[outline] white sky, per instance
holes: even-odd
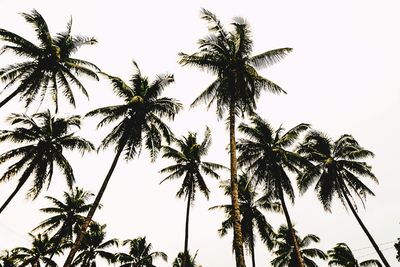
[[[367,198],[366,210],[360,205],[360,216],[378,243],[392,266],[397,266],[393,244],[400,235],[398,196],[399,126],[398,122],[400,93],[400,40],[398,32],[400,3],[396,1],[297,1],[153,1],[81,1],[0,1],[0,27],[12,31],[32,40],[34,36],[33,30],[19,14],[36,8],[45,18],[53,34],[64,29],[69,17],[73,16],[73,33],[97,37],[99,44],[81,50],[76,56],[96,63],[104,72],[121,77],[127,81],[132,73],[131,59],[135,59],[144,74],[152,79],[157,73],[174,73],[176,83],[165,90],[165,94],[182,100],[186,108],[171,125],[178,136],[194,131],[203,134],[206,124],[212,128],[213,145],[206,160],[228,165],[227,143],[228,135],[223,121],[216,121],[214,108],[207,112],[204,105],[188,111],[189,104],[214,78],[194,68],[182,67],[177,64],[177,52],[193,53],[197,48],[196,41],[207,34],[207,24],[198,17],[202,6],[215,13],[226,26],[234,16],[242,16],[248,20],[253,29],[254,54],[281,47],[292,47],[295,51],[275,66],[260,73],[282,86],[289,93],[278,97],[264,92],[259,102],[258,112],[276,127],[282,123],[288,129],[302,122],[306,122],[336,138],[345,133],[352,134],[364,147],[373,151],[377,156],[369,161],[381,184],[377,185],[367,182],[377,196]],[[94,220],[107,224],[108,236],[123,239],[146,235],[156,250],[165,251],[169,257],[169,263],[159,262],[159,266],[170,266],[173,259],[183,248],[184,235],[185,201],[174,198],[181,181],[159,184],[162,178],[158,171],[172,162],[159,159],[152,165],[145,154],[127,163],[120,161],[102,201],[104,208],[96,212]],[[361,260],[378,257],[353,216],[335,201],[331,214],[325,212],[311,190],[296,200],[295,206],[290,208],[291,215],[301,236],[310,233],[318,235],[322,240],[316,246],[324,250],[330,249],[338,242],[346,242]],[[197,260],[205,267],[222,266],[234,266],[230,235],[220,239],[217,232],[224,217],[223,211],[208,211],[208,207],[229,202],[218,187],[218,181],[207,180],[212,193],[209,201],[199,194],[191,211],[189,245],[192,253],[199,249]],[[27,185],[0,216],[0,249],[10,249],[16,246],[29,246],[30,242],[27,233],[46,217],[37,210],[49,204],[42,199],[46,194],[61,198],[61,192],[66,189],[65,183],[56,174],[49,189],[33,202],[24,199]],[[113,158],[112,149],[98,153],[93,153],[81,158],[79,154],[71,153],[67,155],[73,165],[78,186],[97,192]],[[84,80],[90,95],[90,103],[77,94],[79,102],[76,111],[64,105],[60,108],[67,113],[83,114],[95,108],[120,102],[113,94],[107,81],[96,82]],[[98,144],[110,128],[95,131],[96,119],[86,119],[80,134]],[[0,111],[0,129],[8,128],[4,120],[10,112],[24,112],[25,108],[14,100]],[[268,266],[272,257],[259,241],[256,250],[256,258],[258,266]],[[4,201],[16,186],[16,180],[0,185],[0,202]],[[283,215],[266,214],[269,221],[276,227],[285,222]],[[18,61],[17,57],[3,54],[0,58],[0,67]],[[8,143],[0,146],[0,153],[12,148]],[[0,169],[1,174],[8,165],[4,164]],[[27,113],[36,111],[34,106]],[[248,267],[252,262],[247,258]]]

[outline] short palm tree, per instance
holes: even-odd
[[[19,262],[18,266],[21,267],[29,265],[33,267],[40,267],[42,263],[52,267],[56,267],[57,265],[53,260],[49,258],[49,255],[52,254],[53,244],[51,240],[47,234],[39,234],[35,237],[33,234],[29,234],[33,240],[31,248],[21,247],[15,248],[14,250],[16,254],[15,257]],[[57,253],[57,254],[61,252],[61,247],[59,247]]]
[[[163,120],[164,118],[173,119],[182,106],[177,100],[170,98],[160,96],[165,88],[174,81],[173,76],[168,74],[158,76],[154,81],[150,83],[147,77],[142,76],[136,62],[133,62],[135,69],[130,81],[131,85],[126,84],[122,79],[105,74],[111,82],[115,93],[124,100],[124,104],[100,108],[90,112],[85,116],[101,116],[102,118],[97,127],[100,127],[117,121],[118,123],[104,139],[101,144],[101,148],[106,148],[115,144],[115,157],[91,208],[88,213],[77,238],[64,264],[64,267],[69,267],[78,248],[86,230],[97,208],[104,193],[121,154],[124,152],[126,161],[132,159],[135,155],[139,154],[143,146],[150,151],[150,156],[154,161],[162,145],[162,137],[169,143],[172,136],[172,132]]]
[[[280,127],[276,130],[269,124],[260,117],[255,115],[251,117],[251,125],[243,123],[239,126],[239,131],[244,134],[247,138],[240,139],[237,146],[240,153],[238,160],[240,165],[247,168],[246,170],[255,180],[257,185],[260,182],[264,184],[265,195],[280,201],[284,213],[288,228],[292,233],[292,239],[295,248],[298,266],[304,266],[293,228],[291,220],[286,204],[284,195],[286,194],[291,202],[294,203],[294,193],[290,179],[286,172],[286,170],[300,174],[300,169],[309,162],[296,153],[288,150],[294,143],[300,134],[309,128],[309,124],[300,124],[283,134],[284,129]]]
[[[152,244],[147,242],[145,237],[139,237],[137,238],[124,240],[122,244],[123,246],[127,245],[129,249],[129,253],[117,253],[115,257],[116,261],[120,263],[119,267],[155,267],[153,264],[153,260],[160,257],[165,261],[167,261],[167,255],[163,252],[152,252]]]
[[[185,254],[183,252],[179,252],[177,256],[174,260],[172,264],[172,267],[184,267]],[[198,264],[195,260],[197,255],[197,251],[196,254],[193,256],[189,255],[189,258],[188,267],[202,267],[202,266]]]
[[[83,213],[88,211],[92,205],[87,202],[94,194],[76,187],[69,192],[64,192],[63,197],[63,201],[57,199],[53,197],[47,196],[45,197],[54,205],[50,207],[41,209],[39,210],[45,213],[54,215],[40,223],[34,230],[45,229],[45,233],[50,233],[58,229],[52,238],[54,247],[53,251],[53,255],[50,255],[50,260],[62,242],[72,242],[72,238],[75,230],[82,223],[84,219]]]
[[[270,66],[285,57],[292,49],[290,48],[282,48],[269,51],[253,56],[251,55],[253,46],[250,27],[244,19],[240,18],[235,18],[232,24],[233,30],[227,32],[216,16],[207,10],[203,9],[201,15],[209,24],[210,35],[199,40],[199,51],[191,55],[180,53],[180,64],[185,65],[194,66],[212,73],[218,77],[196,98],[192,105],[195,105],[201,102],[209,102],[208,107],[213,103],[216,103],[218,117],[221,118],[228,112],[229,131],[230,139],[230,161],[232,194],[231,195],[234,212],[234,248],[237,267],[244,267],[245,265],[241,232],[237,177],[236,141],[235,134],[236,116],[247,114],[252,114],[256,107],[256,101],[259,97],[262,90],[265,89],[275,93],[285,92],[278,85],[258,74],[257,69]]]
[[[39,195],[45,185],[49,186],[53,175],[54,164],[58,167],[65,178],[69,187],[72,188],[74,181],[73,169],[63,154],[64,150],[78,150],[82,153],[93,150],[94,146],[88,141],[75,135],[72,129],[80,128],[80,116],[64,117],[66,118],[52,116],[49,110],[29,116],[24,114],[13,114],[8,117],[8,122],[12,125],[19,125],[11,130],[4,130],[0,131],[0,143],[6,141],[10,141],[14,143],[25,143],[26,145],[8,151],[0,155],[0,164],[9,161],[20,158],[17,162],[9,166],[7,170],[0,178],[0,182],[4,182],[21,173],[17,187],[1,207],[0,214],[30,177],[33,177],[33,185],[29,190],[28,195],[34,199]]]
[[[75,101],[71,86],[73,83],[80,89],[82,93],[88,96],[86,89],[76,76],[81,75],[99,80],[96,71],[100,71],[93,63],[80,59],[74,58],[73,55],[80,47],[97,43],[96,39],[92,37],[86,37],[81,35],[75,36],[71,35],[72,19],[68,22],[66,31],[58,34],[54,37],[51,36],[47,25],[43,17],[35,9],[29,13],[21,13],[25,20],[32,25],[36,33],[39,44],[37,45],[14,33],[0,28],[0,39],[10,44],[5,45],[1,48],[0,53],[9,51],[28,60],[13,64],[0,69],[0,79],[7,83],[6,88],[12,87],[16,82],[18,85],[14,91],[0,103],[0,108],[14,97],[19,94],[21,99],[25,101],[27,107],[37,98],[42,102],[46,94],[49,94],[56,107],[56,113],[58,109],[58,99],[60,90],[69,103],[75,106]]]
[[[272,226],[267,221],[264,215],[261,211],[261,209],[279,212],[281,207],[279,203],[270,199],[268,195],[259,197],[255,189],[255,183],[250,180],[247,175],[243,174],[239,176],[238,184],[239,196],[239,203],[241,214],[241,224],[244,243],[251,255],[252,261],[252,266],[255,267],[255,254],[254,250],[255,240],[254,238],[255,234],[255,229],[257,229],[261,239],[267,246],[270,250],[274,247],[275,234]],[[221,237],[227,235],[227,230],[233,228],[233,210],[232,205],[218,205],[209,209],[224,209],[225,213],[228,217],[222,224],[222,227],[218,231]],[[226,195],[230,195],[230,183],[222,183],[221,186],[224,190]]]
[[[359,263],[356,259],[353,253],[346,243],[338,243],[333,249],[328,251],[328,254],[330,259],[328,263],[329,266],[350,267],[382,267],[381,263],[377,260],[373,259],[371,260],[367,260]]]
[[[315,191],[325,210],[330,211],[331,203],[334,196],[338,197],[342,202],[345,207],[349,207],[358,222],[386,267],[390,266],[375,241],[358,215],[352,193],[353,193],[363,202],[367,195],[374,195],[372,191],[360,180],[360,177],[370,178],[373,182],[378,182],[370,167],[363,160],[368,157],[373,156],[372,152],[361,147],[355,139],[350,135],[342,135],[339,139],[334,142],[325,134],[317,131],[312,131],[306,135],[304,140],[297,150],[308,159],[316,165],[309,166],[308,170],[298,177],[299,188],[301,192],[305,192],[316,180]]]
[[[305,267],[315,267],[319,266],[310,258],[319,258],[323,260],[327,260],[327,256],[322,250],[315,248],[307,248],[313,242],[319,243],[320,239],[315,235],[311,234],[307,235],[303,238],[297,237],[296,230],[290,231],[287,226],[283,225],[279,229],[277,234],[276,243],[276,248],[273,253],[277,256],[271,262],[272,266],[277,267],[297,267],[298,265],[296,257],[296,252],[294,248],[292,234],[293,231],[295,232],[295,236],[303,259]]]
[[[198,142],[196,133],[188,133],[188,136],[180,139],[175,139],[174,142],[177,146],[177,149],[170,146],[163,147],[164,153],[162,157],[172,159],[177,163],[161,170],[161,173],[170,173],[166,178],[162,180],[160,184],[168,180],[175,179],[183,177],[182,185],[176,195],[176,196],[180,198],[184,195],[187,200],[185,232],[184,252],[187,257],[189,256],[188,248],[189,226],[189,220],[190,206],[194,203],[196,192],[198,190],[206,196],[207,200],[210,192],[204,180],[204,174],[214,178],[219,179],[219,175],[215,171],[215,170],[224,168],[224,166],[214,163],[203,161],[202,157],[204,157],[207,153],[211,144],[211,131],[207,128],[204,139],[205,140]]]
[[[89,230],[86,232],[80,248],[81,253],[80,251],[71,266],[92,267],[97,267],[96,260],[98,258],[106,259],[109,264],[114,260],[114,253],[107,251],[110,247],[118,246],[118,240],[114,238],[106,241],[105,239],[106,233],[105,229],[107,225],[102,225],[92,222],[89,227]]]

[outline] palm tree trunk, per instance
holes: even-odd
[[[254,244],[254,240],[253,229],[251,226],[250,237],[250,250],[252,261],[252,267],[255,267],[256,266],[255,261],[255,257]]]
[[[3,106],[13,98],[19,93],[20,93],[20,92],[22,88],[22,86],[20,86],[7,97],[4,100],[0,102],[0,109]]]
[[[236,148],[235,129],[235,112],[234,103],[235,102],[231,101],[229,111],[230,149],[230,167],[231,177],[230,181],[231,185],[231,198],[233,210],[233,223],[234,237],[233,244],[235,253],[236,261],[236,267],[245,267],[242,233],[240,219],[239,194],[238,193],[237,168]]]
[[[122,153],[123,149],[124,146],[121,146],[118,150],[115,156],[111,166],[103,183],[86,218],[82,225],[79,233],[73,245],[65,262],[63,266],[66,267],[70,267],[76,253],[79,249],[82,241],[84,237],[86,230],[88,227],[96,210],[100,203],[100,201],[104,193],[108,183],[116,166],[121,153]]]
[[[358,215],[349,198],[345,190],[344,191],[344,186],[343,182],[339,182],[342,193],[345,198],[348,205],[353,214],[370,241],[380,258],[386,267],[390,267],[390,266],[383,254],[380,250],[377,244]]]
[[[299,267],[305,267],[304,261],[302,255],[301,255],[299,246],[297,242],[295,234],[291,220],[285,202],[283,192],[283,190],[281,186],[279,186],[279,195],[281,203],[284,213],[287,223],[287,225],[291,234],[292,240],[294,246],[296,259],[297,262]]]
[[[189,217],[191,200],[192,192],[192,188],[190,191],[189,189],[188,196],[187,204],[186,215],[185,231],[185,235],[184,252],[184,258],[183,267],[188,267],[189,265],[189,259],[188,246],[189,228]],[[191,187],[193,188],[193,186]]]

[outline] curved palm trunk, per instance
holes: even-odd
[[[184,252],[184,256],[183,267],[188,267],[189,265],[189,256],[188,247],[189,229],[189,219],[190,207],[192,192],[192,190],[189,190],[188,195],[187,207],[186,212],[186,216],[185,231],[185,235]]]
[[[233,244],[235,253],[236,261],[236,267],[245,267],[242,233],[240,219],[239,194],[238,193],[237,168],[236,148],[235,129],[235,118],[234,103],[235,102],[231,101],[229,110],[230,150],[230,167],[231,177],[230,181],[231,187],[231,198],[233,210],[233,216],[234,224],[233,222],[234,237]]]
[[[380,258],[386,267],[390,267],[390,266],[383,254],[379,248],[377,244],[358,215],[349,198],[345,190],[344,191],[344,186],[343,182],[340,182],[340,188],[344,197],[345,197],[347,203],[356,219],[367,236],[369,240],[373,246]]]
[[[108,183],[116,166],[121,153],[122,153],[123,149],[124,146],[121,146],[118,150],[115,156],[111,166],[96,197],[92,206],[88,213],[88,214],[84,221],[82,225],[79,233],[73,245],[65,262],[63,266],[66,267],[70,267],[76,253],[79,249],[82,241],[84,237],[86,231],[91,221],[94,214],[100,203],[100,201],[104,193]]]
[[[293,227],[285,202],[283,192],[283,190],[281,186],[279,186],[279,195],[281,203],[284,213],[287,223],[287,225],[291,234],[292,240],[294,246],[296,259],[297,262],[299,267],[305,267],[304,261],[302,255],[301,255],[299,246],[297,242],[296,237],[294,232]]]
[[[21,91],[22,87],[21,86],[19,87],[7,97],[2,101],[0,103],[0,108],[10,101],[13,98]]]

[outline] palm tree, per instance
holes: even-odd
[[[287,175],[286,170],[297,173],[300,173],[300,168],[310,163],[298,154],[290,151],[287,149],[293,145],[296,140],[301,133],[309,128],[309,124],[300,124],[283,134],[284,129],[280,127],[275,131],[268,123],[258,116],[253,116],[251,119],[251,126],[243,123],[239,126],[239,131],[243,133],[248,138],[239,140],[237,147],[241,154],[238,159],[240,166],[247,167],[246,171],[256,180],[256,184],[262,182],[265,186],[265,194],[273,199],[278,199],[282,206],[289,231],[292,231],[292,240],[295,248],[298,266],[304,266],[304,264],[295,235],[289,213],[287,209],[284,195],[286,194],[291,202],[294,203],[294,193],[289,176]]]
[[[356,205],[352,193],[359,197],[363,205],[367,194],[374,195],[372,191],[358,178],[363,177],[369,178],[375,182],[379,182],[371,171],[371,167],[361,160],[374,155],[372,152],[363,148],[358,143],[351,135],[342,135],[339,139],[334,142],[323,133],[316,131],[312,131],[306,135],[304,140],[297,150],[316,165],[309,166],[308,170],[298,177],[299,189],[303,193],[317,180],[315,187],[318,197],[326,211],[330,211],[331,203],[334,195],[340,199],[345,207],[349,207],[353,214],[375,249],[383,263],[386,267],[390,266],[375,241],[358,215],[356,209]]]
[[[219,180],[219,176],[215,171],[215,170],[224,168],[224,166],[214,163],[203,161],[202,157],[206,155],[211,144],[211,131],[207,128],[205,135],[204,140],[200,142],[197,141],[197,134],[189,132],[187,137],[180,138],[173,141],[177,145],[178,149],[168,146],[163,147],[164,153],[162,157],[172,159],[177,163],[161,170],[161,173],[170,173],[167,177],[160,182],[160,184],[167,180],[175,179],[183,177],[182,185],[176,195],[180,199],[183,195],[187,200],[185,232],[184,252],[187,258],[186,263],[188,263],[188,258],[189,254],[188,249],[189,221],[190,206],[194,202],[197,189],[205,195],[208,200],[209,196],[209,190],[204,180],[203,173]],[[186,264],[183,265],[187,267]]]
[[[273,253],[278,256],[271,261],[272,266],[277,267],[297,267],[298,265],[296,257],[297,252],[295,251],[293,243],[292,233],[295,232],[295,237],[297,241],[304,263],[305,267],[315,267],[319,266],[310,258],[315,258],[317,257],[323,260],[327,260],[327,256],[322,250],[315,248],[306,248],[313,242],[319,242],[320,238],[315,235],[311,234],[307,235],[302,239],[296,234],[296,230],[289,230],[287,226],[283,225],[279,229],[277,234],[276,243],[276,248]]]
[[[20,267],[27,266],[29,263],[33,267],[41,267],[41,262],[47,265],[52,267],[56,267],[58,265],[54,261],[49,258],[48,255],[52,254],[53,249],[53,245],[52,241],[47,234],[39,234],[36,236],[30,233],[31,238],[33,239],[31,248],[21,247],[15,248],[14,250],[16,254],[15,257],[21,264],[17,265]],[[58,247],[57,254],[61,251],[62,247]]]
[[[396,258],[400,263],[400,238],[399,238],[397,243],[394,244],[394,246],[397,252],[396,257]]]
[[[114,253],[105,250],[113,246],[118,246],[118,241],[116,238],[105,241],[106,231],[105,232],[106,225],[101,225],[97,223],[92,222],[87,229],[89,229],[85,234],[80,248],[81,252],[77,256],[71,266],[92,267],[97,267],[96,260],[99,257],[105,259],[109,263],[113,262],[114,257]]]
[[[338,243],[332,250],[328,250],[328,254],[330,258],[328,265],[330,266],[353,267],[382,267],[381,263],[377,260],[373,259],[374,260],[368,260],[358,263],[358,262],[354,256],[354,255],[348,245],[344,243]]]
[[[239,176],[238,184],[239,198],[239,203],[241,214],[241,226],[244,243],[251,255],[252,261],[252,266],[255,267],[254,237],[256,228],[262,240],[271,251],[274,245],[275,234],[272,226],[267,221],[264,215],[261,211],[261,209],[269,210],[279,212],[280,210],[280,204],[270,199],[268,195],[257,198],[258,194],[255,189],[255,184],[251,182],[247,175],[243,174]],[[222,227],[218,231],[221,237],[227,235],[227,230],[233,228],[233,210],[232,205],[220,205],[210,208],[210,210],[218,208],[225,210],[225,214],[229,217],[222,223]],[[224,190],[226,195],[230,195],[230,183],[222,183],[221,186]]]
[[[99,122],[98,127],[117,121],[119,122],[103,140],[101,144],[101,148],[106,148],[115,144],[115,157],[90,210],[83,224],[80,232],[72,248],[63,267],[69,267],[78,248],[86,230],[98,206],[103,195],[121,154],[125,151],[125,160],[131,160],[135,155],[139,154],[143,145],[150,153],[151,159],[155,159],[161,147],[162,137],[169,143],[172,136],[172,132],[162,118],[173,119],[182,106],[177,100],[170,98],[160,96],[165,87],[169,85],[174,81],[173,76],[168,74],[160,75],[150,84],[148,78],[142,76],[136,62],[132,61],[135,68],[134,73],[131,78],[131,87],[119,78],[105,74],[111,82],[114,90],[117,95],[124,99],[124,103],[119,105],[104,107],[89,112],[86,116],[103,116],[102,120]]]
[[[184,267],[185,254],[183,252],[179,252],[177,256],[174,260],[172,266],[173,267]],[[202,267],[201,265],[197,264],[195,260],[197,255],[197,251],[196,254],[192,257],[193,256],[189,255],[189,260],[188,267]]]
[[[49,110],[29,116],[24,114],[13,114],[8,117],[8,122],[12,125],[19,125],[12,130],[4,130],[0,131],[0,142],[9,141],[16,143],[26,143],[26,145],[8,151],[0,155],[0,164],[12,160],[16,158],[20,158],[17,162],[9,166],[7,170],[0,179],[0,182],[4,182],[21,173],[17,187],[1,207],[0,212],[1,213],[25,183],[29,177],[33,177],[33,185],[28,192],[28,196],[34,199],[39,195],[44,186],[49,186],[53,175],[54,165],[58,166],[64,176],[70,189],[74,182],[73,169],[63,154],[63,149],[72,150],[78,150],[82,153],[93,150],[94,146],[88,141],[75,135],[71,130],[75,128],[80,128],[81,121],[79,116],[73,116],[64,118],[52,116]]]
[[[62,93],[69,103],[75,106],[75,99],[71,88],[71,84],[75,84],[81,91],[84,95],[88,96],[86,89],[78,79],[76,75],[82,75],[99,80],[96,71],[101,71],[94,64],[84,60],[74,58],[73,55],[80,47],[97,43],[96,39],[92,37],[86,37],[81,35],[75,36],[71,36],[72,19],[68,22],[66,31],[58,34],[54,37],[51,36],[47,25],[43,17],[36,10],[32,10],[30,14],[26,13],[21,13],[25,20],[32,25],[36,33],[39,44],[37,45],[14,33],[0,28],[0,39],[9,43],[1,48],[0,53],[8,51],[28,59],[25,61],[9,65],[0,69],[0,79],[7,83],[5,88],[9,88],[18,82],[19,84],[13,92],[0,103],[0,108],[18,94],[24,100],[27,108],[37,97],[42,102],[46,94],[49,94],[56,107],[56,114],[58,110],[58,103],[59,89],[62,89]]]
[[[277,62],[286,56],[293,49],[289,48],[284,48],[268,51],[255,56],[251,56],[253,45],[251,38],[251,32],[248,24],[243,18],[235,18],[232,24],[234,29],[231,31],[226,31],[215,15],[207,10],[203,9],[201,13],[202,18],[209,22],[210,35],[199,40],[199,51],[191,55],[180,53],[180,64],[194,66],[212,73],[216,75],[217,79],[212,82],[200,95],[193,103],[192,106],[202,102],[209,102],[208,107],[215,102],[216,104],[218,117],[222,118],[227,111],[228,115],[230,142],[230,156],[231,184],[232,192],[231,197],[234,210],[234,248],[236,259],[236,267],[245,267],[243,248],[243,242],[241,232],[237,177],[236,141],[235,134],[236,116],[247,114],[252,114],[256,107],[256,100],[259,98],[261,90],[266,89],[275,93],[285,92],[279,86],[258,74],[257,70],[271,65]]]
[[[16,267],[17,265],[17,261],[15,255],[16,257],[16,252],[15,250],[7,251],[9,250],[5,250],[1,252],[0,257],[0,267]]]
[[[52,238],[54,246],[52,255],[50,255],[50,260],[62,242],[72,241],[74,229],[82,223],[84,218],[81,213],[87,212],[92,205],[87,203],[89,199],[94,195],[88,191],[76,187],[69,192],[64,192],[63,196],[65,200],[61,201],[53,197],[47,196],[45,197],[54,205],[50,207],[39,209],[43,212],[49,214],[55,214],[55,215],[41,222],[33,231],[41,229],[45,229],[45,233],[50,233],[57,229],[58,229]]]
[[[123,246],[128,245],[129,249],[129,253],[117,253],[115,257],[117,261],[121,263],[120,267],[155,267],[153,264],[153,260],[160,257],[165,261],[167,261],[167,255],[163,252],[152,252],[152,244],[147,242],[145,237],[140,237],[133,239],[128,239],[123,241]]]

